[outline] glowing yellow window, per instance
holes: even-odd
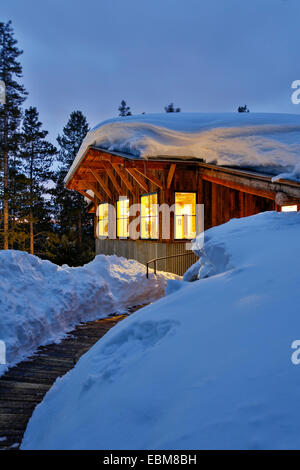
[[[108,203],[104,203],[99,205],[98,206],[98,236],[108,237]]]
[[[158,239],[158,212],[157,193],[150,194],[141,196],[141,238],[146,239]]]
[[[129,235],[129,200],[127,199],[120,199],[117,203],[117,236],[121,238],[127,238]]]
[[[297,211],[297,205],[290,205],[288,206],[282,206],[281,209],[282,212],[292,212]]]
[[[185,193],[175,192],[175,239],[193,239],[196,235],[196,193]]]

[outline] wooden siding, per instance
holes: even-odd
[[[211,227],[225,223],[231,219],[249,216],[265,211],[269,211],[276,210],[275,201],[262,197],[239,191],[214,183],[204,180],[202,185],[203,187],[204,214],[204,222],[205,230]]]
[[[123,257],[136,260],[145,265],[150,260],[159,257],[170,256],[175,254],[184,253],[186,250],[185,243],[179,242],[168,243],[140,240],[125,240],[117,239],[113,240],[109,239],[96,239],[96,255],[100,254],[111,255],[116,254]],[[157,269],[163,271],[174,273],[182,276],[187,269],[199,258],[192,254],[183,257],[173,258],[158,261],[157,265]],[[153,268],[153,265],[149,267]]]

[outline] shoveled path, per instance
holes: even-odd
[[[0,379],[0,450],[9,449],[18,449],[21,442],[29,420],[37,404],[41,402],[44,396],[58,377],[62,376],[72,369],[81,356],[85,353],[116,324],[129,315],[113,315],[96,321],[79,324],[73,331],[69,332],[67,337],[60,343],[40,347],[33,356],[10,369]],[[137,310],[142,307],[129,308],[129,314]]]

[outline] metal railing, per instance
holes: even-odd
[[[177,254],[161,257],[156,258],[148,261],[146,264],[146,274],[147,280],[149,277],[149,265],[150,263],[154,263],[154,273],[156,276],[157,272],[157,261],[158,261],[171,258],[180,257],[189,255],[193,254],[194,255],[196,254],[192,251],[187,252],[178,254]]]

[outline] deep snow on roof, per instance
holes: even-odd
[[[120,152],[133,155],[137,158],[155,158],[164,156],[185,158],[189,157],[198,158],[206,162],[219,165],[253,169],[268,172],[274,175],[285,173],[281,176],[300,181],[300,115],[261,113],[180,113],[149,114],[115,118],[102,122],[89,131],[83,142],[66,178],[66,182],[69,181],[89,146],[94,146],[114,152]]]

